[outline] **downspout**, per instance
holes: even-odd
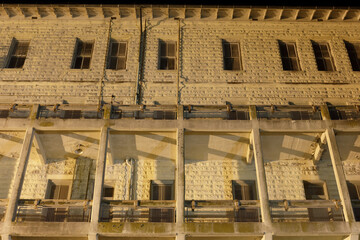
[[[177,45],[178,53],[177,70],[177,94],[176,99],[177,97],[177,103],[175,104],[179,105],[181,101],[180,98],[181,97],[180,92],[180,86],[179,88],[180,82],[180,18],[175,18],[175,20],[178,20],[178,41]]]
[[[107,56],[107,52],[105,53],[104,62],[102,76],[102,77],[99,83],[100,85],[99,90],[99,94],[98,107],[97,109],[99,113],[102,109],[103,103],[103,93],[104,81],[106,78],[106,74]],[[110,39],[111,39],[112,25],[113,22],[111,21],[114,19],[110,18],[109,23],[108,29],[107,46],[106,44],[107,48],[105,49],[109,49]]]
[[[145,23],[144,29],[143,31],[143,27],[142,8],[141,6],[139,9],[140,33],[139,49],[138,67],[138,71],[136,83],[135,101],[135,105],[137,105],[141,104],[141,97],[142,91],[141,87],[143,75],[144,52],[144,48],[146,35],[146,20]]]

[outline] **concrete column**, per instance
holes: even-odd
[[[183,120],[184,116],[184,109],[183,105],[177,105],[177,119],[179,120]]]
[[[108,141],[108,128],[104,126],[101,130],[98,159],[97,160],[95,177],[94,190],[93,198],[92,211],[91,222],[95,224],[97,224],[99,220],[100,210],[102,192],[102,188],[104,177],[104,173],[106,160]]]
[[[343,205],[343,210],[346,223],[347,222],[354,222],[355,220],[351,203],[351,201],[348,190],[345,176],[339,151],[337,146],[335,134],[333,129],[329,127],[326,131],[326,137],[329,151],[336,180],[337,186],[341,201]]]
[[[350,235],[343,240],[359,240],[359,234],[352,234]]]
[[[331,120],[331,119],[328,107],[327,105],[321,105],[320,107],[321,113],[323,120]]]
[[[98,240],[98,235],[96,234],[89,234],[88,236],[88,240]]]
[[[185,234],[177,234],[176,236],[176,240],[185,240],[186,238]]]
[[[4,227],[3,229],[8,227],[7,231],[8,230],[9,230],[11,223],[14,219],[17,209],[17,203],[20,196],[23,181],[25,174],[27,162],[30,154],[34,133],[34,129],[33,127],[29,127],[26,131],[22,147],[19,158],[19,163],[18,168],[14,177],[14,180],[12,189],[10,197],[5,215],[4,220]]]
[[[184,212],[185,190],[185,181],[184,160],[185,162],[184,153],[184,132],[185,132],[183,128],[179,128],[178,130],[177,128],[177,148],[176,169],[176,189],[176,222],[179,227],[183,226],[184,220]]]
[[[1,236],[1,240],[11,240],[11,236],[8,234],[2,234]]]
[[[262,240],[272,240],[273,238],[273,237],[272,233],[265,233],[262,238]]]
[[[257,118],[256,106],[254,105],[250,105],[249,108],[249,114],[250,120],[256,120]]]
[[[263,158],[262,153],[260,137],[260,132],[258,128],[254,128],[251,133],[251,136],[253,140],[253,144],[254,156],[256,172],[258,190],[259,192],[259,198],[260,202],[261,210],[262,221],[270,225],[271,223],[271,218],[268,197],[268,193],[267,188],[265,171]]]

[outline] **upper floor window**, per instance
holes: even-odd
[[[313,48],[317,64],[318,70],[321,71],[335,71],[335,68],[328,43],[324,42],[316,42],[312,41]]]
[[[224,70],[241,70],[240,52],[239,47],[239,43],[229,43],[231,42],[224,41],[223,43],[223,47],[224,65]]]
[[[91,61],[94,43],[93,41],[84,41],[78,40],[77,42],[75,60],[74,59],[73,69],[89,69]]]
[[[22,68],[24,64],[27,54],[29,47],[30,42],[28,41],[22,41],[14,40],[12,44],[11,51],[11,53],[9,57],[9,61],[7,67],[8,68]]]
[[[108,69],[113,69],[117,70],[126,69],[127,48],[127,43],[125,42],[121,42],[114,40],[112,40],[110,46],[109,56],[108,63]]]
[[[174,41],[160,41],[160,60],[159,69],[164,70],[176,70],[177,67],[176,66],[177,62],[176,55],[177,48],[176,50],[176,42]]]
[[[345,45],[349,56],[353,71],[360,71],[360,42],[354,42],[352,43],[345,41]]]
[[[298,56],[296,47],[296,43],[292,42],[287,42],[279,41],[279,45],[281,57],[282,58],[283,70],[288,70],[297,71],[301,70],[300,68]]]

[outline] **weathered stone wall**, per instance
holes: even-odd
[[[225,100],[237,104],[287,104],[291,102],[298,104],[317,104],[327,102],[335,104],[359,103],[359,74],[352,70],[343,40],[355,41],[360,38],[358,30],[359,22],[325,22],[205,21],[184,20],[180,22],[180,35],[179,70],[158,70],[159,41],[178,41],[178,21],[171,19],[147,21],[143,82],[141,90],[143,104],[176,104],[178,72],[180,99],[181,104],[225,104]],[[126,70],[104,70],[110,24],[109,20],[65,19],[50,20],[43,19],[9,20],[1,19],[0,30],[3,34],[0,40],[0,101],[5,102],[30,103],[59,103],[63,102],[93,104],[98,102],[101,90],[100,81],[104,79],[103,94],[105,102],[110,102],[113,95],[113,102],[121,104],[133,104],[138,74],[140,28],[138,20],[112,20],[110,38],[128,42]],[[82,70],[71,69],[76,38],[83,40],[95,40],[94,51],[90,69]],[[13,38],[31,41],[27,58],[23,69],[5,69],[10,44]],[[283,71],[277,40],[292,41],[296,42],[302,71]],[[310,40],[329,42],[336,69],[332,72],[318,71]],[[239,42],[240,46],[243,71],[223,71],[223,59],[222,40]]]

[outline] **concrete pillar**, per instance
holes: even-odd
[[[328,107],[327,105],[321,105],[320,107],[321,113],[323,120],[331,120],[331,119]]]
[[[11,240],[11,236],[8,234],[2,234],[1,236],[1,240]]]
[[[89,234],[88,236],[88,240],[98,240],[99,239],[97,234]]]
[[[34,133],[34,129],[33,127],[29,127],[26,131],[22,147],[19,158],[19,163],[18,168],[14,177],[14,180],[12,189],[10,197],[5,215],[4,220],[5,229],[6,227],[10,228],[11,223],[14,219],[14,217],[16,213],[17,207],[17,203],[20,196],[23,181],[25,174],[27,162],[30,154]]]
[[[94,190],[93,200],[92,211],[91,222],[95,224],[97,224],[99,220],[100,210],[102,192],[102,188],[104,177],[104,173],[106,160],[108,141],[108,128],[104,126],[101,130],[100,142],[99,147],[98,157],[96,167]]]
[[[177,234],[176,236],[176,240],[185,240],[186,239],[186,235],[184,234]]]
[[[184,116],[184,109],[183,105],[177,105],[177,119],[179,120],[183,120]]]
[[[177,128],[177,148],[176,169],[176,202],[176,222],[179,227],[183,226],[184,220],[184,212],[185,190],[185,175],[184,166],[185,162],[184,153],[184,132],[185,132],[183,128],[179,128],[178,130]]]
[[[272,233],[265,233],[262,238],[262,240],[272,240],[273,238],[273,237]]]
[[[256,106],[254,105],[250,105],[249,108],[249,114],[250,120],[256,120],[257,118]]]
[[[359,240],[359,234],[352,234],[350,235],[343,240]]]
[[[337,186],[341,201],[343,205],[343,210],[346,223],[347,222],[354,222],[355,220],[351,203],[351,201],[348,190],[346,182],[345,174],[344,173],[339,151],[337,146],[335,134],[333,129],[329,127],[326,131],[326,137],[329,151],[336,180]]]
[[[32,105],[32,106],[29,118],[32,120],[35,120],[37,117],[40,105],[39,104],[36,104]]]
[[[260,202],[261,210],[262,221],[270,225],[271,223],[271,218],[268,197],[268,193],[267,188],[265,171],[263,158],[262,153],[260,137],[260,132],[258,128],[254,128],[251,133],[253,141],[254,158],[255,162],[256,173],[258,190],[259,192],[259,198]]]

